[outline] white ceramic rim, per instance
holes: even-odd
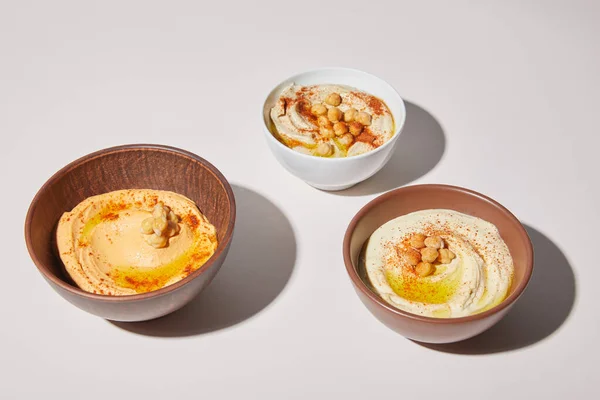
[[[386,81],[374,75],[364,71],[352,68],[342,67],[326,67],[322,68],[317,68],[300,72],[292,75],[282,80],[272,87],[265,97],[261,105],[261,120],[269,141],[274,142],[283,149],[291,154],[308,159],[313,159],[323,160],[326,162],[350,162],[347,160],[354,160],[368,157],[381,151],[385,148],[392,145],[400,134],[404,126],[406,119],[406,109],[404,100],[393,86]],[[397,120],[396,116],[392,114],[394,119],[395,129],[393,136],[382,145],[375,149],[359,155],[350,157],[337,157],[333,158],[325,157],[318,157],[301,153],[293,150],[280,142],[275,138],[269,128],[265,123],[264,111],[267,100],[276,88],[286,81],[292,81],[299,76],[304,74],[317,72],[326,71],[346,71],[366,75],[374,79],[378,80],[384,85],[388,87],[392,92],[398,96],[403,112],[401,121]]]

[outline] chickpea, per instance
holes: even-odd
[[[166,230],[168,226],[168,221],[166,217],[161,217],[159,218],[154,218],[153,223],[153,230],[155,234],[159,236],[163,234]]]
[[[146,237],[146,242],[150,245],[155,248],[161,248],[165,247],[168,243],[168,239],[167,237],[153,234]]]
[[[317,155],[326,157],[332,155],[334,151],[333,147],[330,143],[322,142],[317,147],[315,151]]]
[[[409,240],[410,245],[414,248],[417,249],[421,249],[421,248],[425,247],[424,240],[426,239],[426,235],[422,234],[414,234]]]
[[[165,216],[166,218],[167,213],[166,213],[164,204],[162,202],[158,202],[153,209],[152,214],[153,217],[155,218],[159,218],[163,216]]]
[[[141,233],[146,234],[151,234],[154,232],[153,229],[153,218],[151,217],[144,219],[141,224],[141,228],[140,229]]]
[[[414,266],[418,264],[421,260],[421,254],[417,251],[411,248],[407,248],[409,249],[403,249],[402,254],[402,255],[404,259],[409,265]]]
[[[442,238],[438,236],[433,236],[429,237],[424,240],[425,246],[429,247],[430,248],[439,249],[444,247]]]
[[[173,220],[169,220],[168,222],[167,235],[168,237],[172,237],[178,234],[180,230],[180,226],[175,222]]]
[[[352,108],[349,108],[344,114],[344,121],[347,123],[353,122],[355,119],[358,112],[356,109]]]
[[[354,140],[354,136],[349,133],[346,133],[341,136],[340,136],[338,140],[343,146],[347,148],[351,146],[353,144]]]
[[[176,235],[180,232],[179,218],[172,210],[161,202],[158,202],[152,210],[153,217],[146,218],[142,221],[140,231],[148,236],[144,238],[148,244],[155,248],[161,248],[168,245],[168,238]]]
[[[327,115],[328,119],[332,122],[336,122],[342,119],[343,115],[342,111],[336,107],[332,107],[328,109]]]
[[[332,106],[334,106],[336,107],[340,105],[342,101],[341,96],[337,93],[330,93],[325,100],[326,103]]]
[[[365,112],[358,112],[358,113],[355,118],[355,120],[365,126],[369,126],[371,123],[371,115]]]
[[[427,262],[420,262],[415,266],[415,271],[419,276],[424,277],[431,275],[434,271],[435,269],[433,265],[431,263]]]
[[[335,133],[333,129],[329,126],[330,127],[321,126],[320,129],[320,133],[322,137],[327,138],[331,138],[335,137]]]
[[[321,104],[313,104],[311,108],[311,113],[316,116],[318,116],[325,115],[327,112],[327,108],[325,105]]]
[[[168,220],[177,223],[179,222],[179,217],[171,210],[170,209],[168,216]]]
[[[336,135],[339,136],[340,136],[348,132],[348,126],[343,122],[337,122],[333,125],[333,129]]]
[[[421,249],[421,251],[422,261],[430,263],[434,262],[437,258],[439,254],[437,250],[433,248],[426,247],[426,248]]]
[[[449,264],[456,256],[453,252],[447,249],[440,249],[439,252],[439,256],[437,257],[437,261],[442,264]]]
[[[319,126],[330,127],[332,126],[332,124],[327,117],[328,116],[322,115],[318,117],[317,121]]]
[[[363,129],[363,125],[358,122],[354,121],[349,124],[349,130],[352,135],[357,136],[361,134]]]

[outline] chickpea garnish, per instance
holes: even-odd
[[[358,122],[354,121],[349,124],[349,129],[350,133],[354,136],[357,136],[361,134],[363,130],[363,125]]]
[[[163,235],[168,227],[168,221],[166,217],[162,216],[153,220],[153,230],[155,234],[159,236]]]
[[[333,125],[333,129],[336,135],[339,136],[340,136],[348,132],[348,126],[343,122],[337,122]]]
[[[180,228],[177,222],[173,221],[174,220],[169,220],[168,222],[168,226],[167,231],[168,237],[172,237],[176,235],[180,232]]]
[[[347,123],[353,122],[355,119],[358,112],[356,109],[352,108],[349,108],[344,114],[344,121]]]
[[[342,119],[343,114],[341,110],[336,107],[332,107],[328,109],[327,115],[328,119],[332,122],[336,122]]]
[[[328,116],[322,115],[318,117],[317,122],[319,126],[330,127],[332,126],[332,124],[327,117]]]
[[[162,202],[158,202],[153,209],[152,214],[153,217],[155,218],[159,218],[162,216],[166,217],[167,216],[167,212],[163,203]]]
[[[335,134],[334,129],[331,128],[331,126],[321,126],[319,131],[321,135],[322,136],[326,138],[331,138],[335,137]]]
[[[341,96],[337,93],[330,93],[325,100],[326,103],[332,106],[336,106],[336,107],[340,105],[342,101]]]
[[[424,277],[431,275],[434,272],[435,268],[431,263],[427,262],[420,262],[415,266],[415,271],[419,276]]]
[[[355,118],[355,120],[363,125],[368,126],[371,124],[371,115],[365,112],[358,112],[358,113]]]
[[[403,253],[404,258],[408,264],[412,266],[416,266],[421,260],[421,255],[418,251],[411,248],[407,249]]]
[[[141,224],[141,229],[140,229],[143,234],[151,234],[154,232],[153,229],[153,224],[154,218],[150,217],[145,219],[144,219]]]
[[[145,241],[154,248],[162,248],[168,245],[168,239],[173,236],[177,235],[180,231],[180,228],[178,224],[180,218],[169,208],[159,201],[152,210],[152,217],[144,219],[141,223],[140,231],[145,235]]]
[[[410,238],[409,242],[412,247],[416,249],[420,249],[424,247],[426,247],[424,242],[427,237],[423,234],[415,234]]]
[[[456,256],[453,252],[448,249],[443,248],[438,250],[439,254],[437,258],[437,261],[442,264],[449,264]]]
[[[316,116],[318,116],[325,115],[327,112],[327,108],[325,105],[321,104],[313,104],[311,108],[311,113]]]
[[[175,223],[177,223],[179,222],[179,218],[171,209],[168,214],[168,218],[170,222],[171,221]]]
[[[429,247],[430,248],[439,249],[444,247],[443,241],[441,237],[437,236],[430,236],[432,237],[427,237],[424,241],[425,246]]]
[[[315,151],[317,155],[324,156],[330,156],[332,155],[334,151],[333,147],[330,143],[322,142],[317,147]]]
[[[339,137],[338,141],[345,147],[347,148],[351,146],[353,144],[354,140],[354,136],[349,133],[346,133]]]
[[[437,258],[439,254],[437,250],[437,249],[427,247],[422,249],[421,250],[421,257],[423,262],[433,263]]]
[[[145,240],[150,245],[155,248],[161,248],[165,247],[168,243],[168,237],[164,236],[161,236],[154,234],[147,236]]]

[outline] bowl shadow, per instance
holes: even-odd
[[[180,337],[198,335],[224,329],[240,323],[252,317],[270,305],[282,291],[292,275],[296,259],[296,243],[293,229],[288,219],[278,207],[265,197],[249,189],[231,184],[236,199],[237,207],[236,226],[230,250],[222,267],[212,283],[191,302],[176,312],[154,320],[139,322],[123,322],[107,321],[120,328],[141,335],[164,337]]]
[[[444,132],[440,124],[434,116],[421,107],[405,100],[406,114],[406,121],[391,158],[382,169],[370,178],[348,189],[331,193],[343,196],[357,196],[377,194],[405,185],[423,176],[433,169],[441,160],[445,151],[446,141]]]
[[[533,274],[527,288],[504,318],[490,329],[477,336],[460,342],[445,344],[431,344],[415,342],[425,347],[442,352],[469,355],[487,354],[511,351],[530,346],[543,340],[555,332],[565,323],[573,308],[576,295],[576,279],[572,267],[560,248],[541,232],[524,224],[533,244],[535,257]]]

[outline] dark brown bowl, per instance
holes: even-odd
[[[360,299],[373,315],[390,328],[408,338],[418,341],[430,343],[450,343],[473,337],[494,325],[507,313],[524,291],[530,279],[533,269],[533,247],[526,231],[517,218],[497,202],[479,193],[463,188],[444,185],[417,185],[400,188],[386,193],[376,198],[363,207],[350,222],[345,235],[343,245],[343,256],[347,271]],[[435,208],[454,210],[489,221],[498,228],[501,236],[508,246],[514,262],[515,272],[512,286],[506,299],[499,305],[482,313],[460,318],[433,318],[412,314],[389,305],[368,287],[360,277],[357,269],[359,253],[366,241],[377,228],[392,219],[415,211]]]
[[[189,152],[168,146],[139,144],[108,148],[85,156],[71,163],[52,176],[42,187],[32,201],[25,222],[25,239],[30,256],[47,282],[66,300],[83,310],[106,319],[118,321],[140,321],[152,319],[171,313],[188,303],[211,282],[223,263],[229,248],[234,228],[236,209],[233,192],[225,177],[212,165],[202,158]],[[199,269],[184,279],[162,289],[142,294],[126,296],[111,296],[87,293],[71,282],[57,253],[55,235],[58,220],[64,212],[72,210],[78,203],[91,196],[120,189],[146,189],[169,190],[191,198],[216,228],[219,245],[212,257]]]

